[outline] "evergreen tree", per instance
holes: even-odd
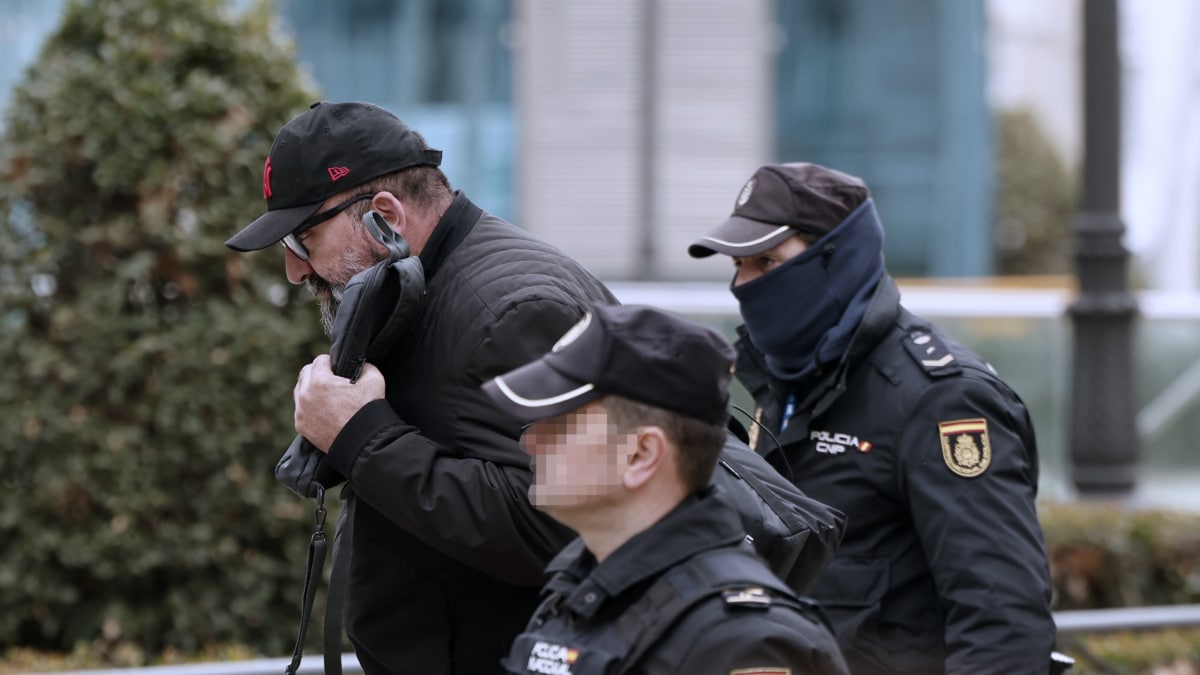
[[[265,0],[239,12],[222,0],[70,0],[60,24],[11,96],[0,151],[0,425],[0,644],[126,654],[126,661],[151,660],[166,648],[187,652],[234,641],[275,656],[291,648],[312,506],[275,483],[272,468],[293,435],[291,393],[298,368],[326,347],[309,294],[284,279],[281,252],[235,255],[222,242],[263,211],[262,165],[276,130],[318,98]]]

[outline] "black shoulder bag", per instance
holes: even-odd
[[[330,350],[332,373],[356,381],[365,362],[378,360],[404,334],[424,295],[425,277],[420,258],[411,255],[408,243],[373,210],[362,217],[367,231],[390,252],[388,258],[353,276],[347,284],[333,324],[333,340]],[[291,662],[284,672],[295,675],[299,667],[316,589],[323,571],[327,543],[324,530],[325,510],[324,491],[346,481],[345,477],[328,465],[325,455],[302,436],[297,436],[276,465],[275,472],[277,480],[301,497],[315,499],[315,530],[310,540],[302,598],[300,624]],[[345,513],[335,537],[334,558],[326,609],[324,661],[326,673],[341,674],[340,647],[341,643],[343,594],[350,553],[353,513]],[[342,499],[349,497],[349,485],[342,491]]]

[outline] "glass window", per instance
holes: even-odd
[[[889,271],[900,276],[984,276],[991,271],[990,200],[991,179],[990,118],[984,98],[984,53],[980,46],[985,26],[982,0],[888,0],[792,0],[778,3],[776,16],[784,41],[776,63],[777,88],[776,135],[779,161],[813,161],[862,177],[870,186],[887,234],[885,242]]]
[[[510,219],[513,213],[513,181],[512,57],[503,39],[511,13],[508,0],[281,0],[276,0],[280,13],[297,41],[298,58],[318,83],[324,100],[367,100],[387,108],[425,136],[431,145],[444,151],[444,169],[452,183],[488,211]]]

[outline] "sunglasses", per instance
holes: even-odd
[[[374,193],[365,193],[350,198],[343,202],[327,210],[312,215],[291,232],[282,238],[280,243],[300,260],[305,261],[309,260],[309,252],[297,237],[302,233],[334,217],[356,202],[374,198]]]

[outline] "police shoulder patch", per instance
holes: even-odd
[[[932,376],[938,377],[959,372],[961,368],[947,346],[938,335],[926,330],[914,330],[904,339],[904,344],[908,352],[921,367]]]
[[[983,474],[990,465],[992,454],[986,418],[972,418],[939,422],[938,429],[944,462],[951,471],[960,476],[970,478]]]

